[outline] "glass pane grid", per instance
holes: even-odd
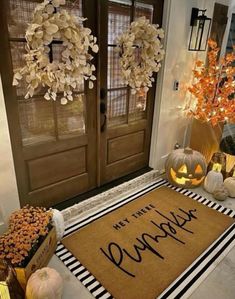
[[[22,141],[24,146],[29,145],[56,140],[55,133],[55,125],[53,115],[53,107],[52,102],[50,103],[46,102],[44,98],[38,98],[36,99],[34,98],[29,100],[22,100],[18,101],[19,116],[22,135]]]
[[[18,107],[22,138],[22,142],[24,146],[32,145],[45,142],[56,141],[58,138],[63,139],[68,137],[77,136],[85,133],[84,83],[73,93],[74,101],[62,106],[60,103],[60,99],[64,94],[59,92],[57,96],[58,102],[47,101],[43,98],[47,88],[38,87],[33,98],[25,101],[24,97],[27,92],[27,83],[22,79],[16,87],[16,93],[18,100]],[[26,52],[25,47],[25,43],[21,40],[14,41],[15,39],[24,38],[27,27],[31,21],[33,12],[37,4],[41,3],[41,0],[10,0],[5,2],[7,2],[8,26],[10,41],[13,70],[23,67],[25,63],[23,56]],[[82,0],[67,0],[66,5],[61,7],[65,9],[70,13],[76,16],[82,17]],[[55,60],[61,60],[61,53],[64,47],[60,44],[52,44],[52,55]]]
[[[85,96],[86,95],[82,94],[81,95],[77,95],[74,99],[74,100],[63,106],[58,101],[56,108],[57,112],[58,130],[58,138],[61,139],[69,138],[75,136],[77,136],[85,134],[86,130],[85,122],[86,117],[85,106]]]
[[[8,6],[8,29],[10,37],[11,38],[21,38],[25,37],[25,33],[29,23],[31,23],[32,19],[32,15],[35,8],[35,7],[43,1],[37,0],[30,1],[26,0],[9,0],[8,2],[7,0]],[[67,0],[66,5],[62,6],[61,5],[61,9],[66,9],[69,13],[74,15],[77,16],[82,17],[82,0]]]
[[[129,25],[131,20],[130,18],[131,12],[131,7],[129,6],[125,6],[118,3],[109,2],[108,21],[108,44],[115,44],[116,42],[116,38],[125,31],[128,30]]]
[[[32,17],[32,13],[39,2],[34,1],[20,0],[10,0],[5,2],[9,3],[8,4],[8,28],[9,34],[11,38],[23,38],[25,35],[26,30],[29,23],[31,23]]]
[[[82,0],[66,0],[66,5],[60,7],[65,9],[69,12],[68,13],[77,17],[82,17]]]
[[[107,86],[109,91],[107,104],[108,108],[108,114],[109,126],[115,126],[126,123],[137,121],[141,119],[145,119],[147,115],[146,112],[147,96],[142,96],[134,95],[128,92],[128,88],[125,84],[122,78],[119,62],[119,57],[117,52],[115,52],[115,44],[117,36],[121,34],[128,29],[131,21],[131,10],[134,10],[135,19],[144,16],[152,22],[153,16],[153,5],[144,3],[140,1],[135,2],[135,6],[133,8],[131,1],[114,0],[116,1],[109,1],[108,33],[108,59],[107,82]],[[139,58],[139,49],[136,49],[135,53],[137,62]],[[129,110],[127,118],[126,112],[127,106]],[[126,89],[122,89],[126,87]]]
[[[140,17],[144,16],[152,22],[153,18],[153,12],[154,8],[153,5],[148,4],[140,2],[136,2],[135,5],[135,19],[139,18]]]
[[[146,118],[146,111],[147,99],[147,95],[143,96],[139,96],[136,94],[132,94],[130,95],[129,106],[129,114],[128,118],[129,122],[135,121]]]
[[[108,79],[107,77],[108,87],[109,89],[114,88],[122,87],[126,86],[121,74],[121,71],[119,61],[119,54],[116,52],[114,47],[108,47]]]
[[[24,54],[26,54],[25,45],[27,43],[23,42],[10,42],[13,70],[14,72],[19,68],[21,68],[26,65],[25,64],[24,58]],[[27,82],[24,80],[20,80],[18,85],[16,87],[16,92],[17,96],[25,96],[27,92]],[[35,91],[35,95],[40,95],[38,94],[44,95],[46,90],[46,89],[41,86],[39,86]]]
[[[125,90],[117,90],[109,91],[108,94],[108,126],[113,126],[122,124],[127,123],[127,117],[126,113],[127,105],[127,96],[128,92],[126,88]]]

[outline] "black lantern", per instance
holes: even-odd
[[[205,15],[206,9],[205,10],[201,10],[197,8],[192,8],[191,21],[190,20],[191,31],[189,45],[188,50],[191,51],[205,51],[207,46],[207,43],[209,35],[211,23],[211,18],[209,18]]]

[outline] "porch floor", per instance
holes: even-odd
[[[235,246],[223,260],[219,264],[215,261],[215,268],[190,296],[189,299],[200,299],[204,298],[209,299],[233,299],[235,292],[235,285],[234,281],[235,273]],[[76,299],[80,298],[85,299],[95,299],[89,292],[77,279],[64,265],[59,259],[59,258],[54,255],[51,260],[48,266],[56,269],[60,273],[63,278],[64,282],[64,291],[62,299]],[[235,210],[235,199],[229,198],[220,204],[226,207]],[[206,192],[200,187],[193,190],[194,192],[199,194],[213,201],[215,201],[211,195]]]

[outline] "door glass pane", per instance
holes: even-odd
[[[85,125],[85,106],[84,104],[85,98],[84,94],[76,95],[76,96],[73,101],[68,103],[68,104],[63,106],[58,101],[56,108],[57,112],[58,126],[58,131],[59,139],[63,139],[72,137],[73,136],[78,136],[84,134],[86,130]]]
[[[128,116],[129,121],[134,121],[146,118],[146,109],[147,99],[147,95],[141,96],[136,95],[138,94],[132,94],[130,95],[129,110],[129,118]]]
[[[25,64],[25,60],[24,62],[23,56],[25,53],[25,42],[10,42],[11,49],[11,53],[13,68],[14,71],[24,66]],[[17,96],[25,97],[25,96],[27,92],[27,83],[25,80],[21,80],[17,86],[16,88],[16,92]],[[46,89],[41,86],[39,86],[35,91],[34,95],[44,95]]]
[[[53,115],[53,107],[52,102],[48,102],[43,98],[34,98],[30,100],[19,100],[18,105],[20,121],[21,130],[22,134],[22,141],[24,146],[39,143],[51,141],[55,140],[55,127]]]
[[[119,54],[116,52],[114,47],[108,47],[108,77],[107,79],[108,89],[127,86],[126,85],[121,75],[121,71],[119,61]]]
[[[135,19],[140,17],[144,16],[152,22],[153,18],[153,12],[154,8],[153,5],[148,4],[140,2],[136,1],[138,2],[135,2]]]
[[[29,23],[31,23],[32,18],[32,14],[35,8],[38,3],[37,1],[19,0],[8,0],[10,1],[6,1],[8,5],[8,26],[9,34],[11,38],[23,38],[25,37],[25,33]]]
[[[130,23],[131,9],[131,1],[109,1],[108,12],[108,44],[115,44],[116,38],[125,31],[127,30]]]
[[[82,17],[82,0],[66,0],[66,4],[62,6],[62,7],[68,11],[68,13],[77,17]]]
[[[123,124],[127,122],[126,111],[128,89],[123,89],[125,90],[117,90],[109,91],[108,94],[108,124],[109,128],[111,126]]]
[[[8,26],[9,34],[11,38],[23,38],[25,37],[25,33],[29,23],[31,23],[32,17],[33,12],[36,6],[41,2],[43,2],[42,0],[37,1],[33,0],[34,1],[24,0],[8,0],[10,1],[6,1],[8,6],[7,12],[8,14]],[[66,5],[62,6],[63,7],[71,14],[75,15],[76,16],[82,16],[82,0],[66,0]]]
[[[59,101],[62,94],[58,94],[58,102],[46,101],[44,95],[47,89],[40,86],[35,91],[34,99],[25,100],[24,98],[27,92],[27,84],[23,78],[16,87],[16,94],[18,98],[18,107],[22,138],[23,145],[29,145],[61,139],[75,135],[85,134],[85,111],[83,101],[84,95],[79,95],[71,102],[66,105],[62,106]],[[8,0],[7,5],[9,38],[10,42],[13,70],[23,67],[25,63],[23,55],[26,53],[25,47],[26,43],[24,38],[27,27],[31,21],[33,12],[37,4],[41,2],[40,0]],[[67,0],[66,5],[62,6],[71,14],[82,17],[82,0]],[[63,45],[56,43],[52,43],[52,56],[54,60],[61,61],[61,53],[63,49]],[[84,93],[84,83],[83,82],[75,92]]]
[[[135,19],[144,16],[152,22],[153,18],[153,5],[144,3],[144,1],[135,1],[133,7],[131,1],[114,0],[116,1],[109,1],[108,30],[108,61],[107,86],[109,91],[108,104],[107,102],[108,111],[109,127],[146,118],[146,112],[147,96],[132,95],[130,91],[128,93],[128,87],[124,92],[123,87],[127,87],[121,75],[121,71],[119,61],[119,54],[115,50],[115,43],[116,37],[128,29],[131,22],[131,16],[133,15]],[[139,51],[137,48],[135,53],[136,57],[137,62],[139,58]],[[127,107],[128,107],[128,117],[125,116]]]

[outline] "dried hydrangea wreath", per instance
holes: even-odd
[[[120,55],[120,60],[121,72],[126,84],[132,88],[132,94],[137,92],[146,94],[154,81],[153,72],[158,72],[161,66],[160,62],[164,56],[163,45],[160,43],[164,36],[164,31],[157,25],[152,24],[144,16],[131,23],[129,29],[117,38],[117,50]]]
[[[25,97],[27,99],[33,96],[35,91],[40,86],[49,87],[44,97],[47,100],[56,100],[58,92],[63,93],[61,100],[61,104],[65,104],[69,101],[73,100],[73,91],[77,89],[85,80],[89,80],[89,88],[93,89],[93,81],[97,79],[93,74],[95,67],[91,62],[93,57],[89,52],[90,48],[95,54],[99,50],[96,42],[97,38],[91,35],[91,30],[82,26],[78,21],[82,22],[87,19],[75,17],[71,15],[64,9],[60,9],[60,5],[65,5],[65,0],[44,0],[44,2],[38,5],[35,9],[33,16],[32,22],[29,26],[26,32],[26,39],[27,43],[26,48],[27,54],[24,55],[26,65],[20,69],[16,70],[13,81],[13,85],[18,85],[19,81],[24,78],[28,84],[27,89],[28,91]],[[53,40],[61,40],[64,48],[61,55],[61,61],[50,61],[49,54],[51,50],[50,46]]]

